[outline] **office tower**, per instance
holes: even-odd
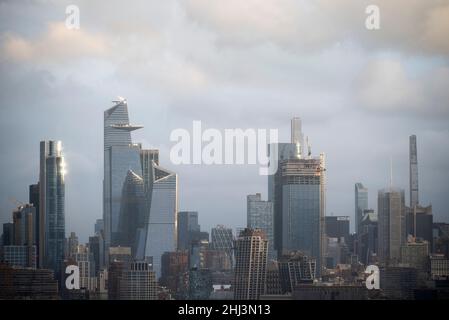
[[[211,274],[210,270],[204,269],[193,268],[189,270],[188,283],[189,281],[188,300],[208,300],[212,291],[213,291],[213,286]]]
[[[387,189],[379,190],[378,195],[378,253],[380,261],[382,264],[397,263],[400,258],[400,248],[405,242],[406,237],[405,222],[405,210],[404,191],[400,189],[395,189],[391,187]]]
[[[4,223],[3,226],[2,241],[2,245],[5,246],[9,245],[13,245],[14,241],[14,227],[13,223]]]
[[[119,298],[122,300],[157,300],[157,284],[155,274],[152,270],[152,266],[150,263],[143,261],[137,261],[131,263],[128,269],[124,270],[120,278],[120,287]]]
[[[145,244],[144,257],[152,257],[153,261],[153,270],[155,271],[157,279],[161,276],[161,257],[164,252],[171,252],[176,250],[177,246],[177,229],[178,195],[178,180],[176,174],[161,167],[153,163],[153,175],[154,179],[153,183],[150,210],[150,214],[146,228],[146,240]]]
[[[199,240],[201,241],[196,241],[192,242],[190,247],[189,250],[189,267],[192,268],[196,268],[201,269],[206,268],[206,252],[208,251],[209,247],[209,241],[205,240]]]
[[[90,236],[89,238],[88,249],[89,247],[89,252],[92,253],[95,264],[94,274],[98,277],[100,270],[104,268],[104,261],[102,260],[104,256],[104,240],[102,235],[102,231],[101,233],[98,233],[94,236]]]
[[[131,138],[131,132],[138,129],[142,128],[142,126],[131,125],[129,121],[127,101],[121,98],[114,102],[114,106],[104,112],[104,169],[103,192],[103,214],[106,250],[111,246],[117,245],[119,219],[121,206],[122,188],[127,175],[128,170],[131,170],[140,176],[142,175],[142,168],[140,158],[140,153],[141,149],[140,145],[133,144]]]
[[[282,293],[282,289],[280,279],[279,263],[276,261],[270,261],[267,265],[266,279],[265,286],[264,295],[281,295]]]
[[[281,287],[282,294],[288,293],[288,292],[292,293],[295,287],[300,284],[307,283],[312,283],[316,277],[316,270],[317,264],[315,259],[311,259],[305,255],[300,252],[291,252],[287,255],[283,255],[280,259],[278,263],[280,283]]]
[[[136,254],[138,243],[138,236],[142,231],[145,226],[146,213],[148,212],[147,204],[147,200],[144,189],[144,183],[143,179],[131,170],[129,170],[123,185],[122,192],[120,214],[118,229],[118,235],[117,240],[119,245],[127,247],[131,247],[133,256],[137,255]]]
[[[85,289],[89,291],[96,291],[96,283],[97,281],[95,271],[95,262],[93,253],[89,252],[88,248],[84,246],[79,246],[77,253],[74,254],[73,258],[79,268],[79,272],[80,278],[79,277],[80,285],[80,289]]]
[[[233,267],[234,263],[234,238],[232,228],[229,228],[223,225],[218,225],[211,229],[211,249],[224,252],[228,256],[229,262]]]
[[[253,195],[247,195],[247,228],[254,229],[259,229],[263,230],[266,234],[268,242],[268,259],[272,260],[276,260],[276,254],[274,248],[274,232],[273,228],[274,224],[273,207],[273,203],[270,201],[262,201],[260,192]]]
[[[265,234],[263,231],[256,229],[246,229],[241,232],[236,242],[236,260],[234,286],[234,299],[239,300],[257,300],[264,292],[266,273],[268,246],[268,242]]]
[[[180,281],[179,275],[184,273],[188,271],[189,267],[189,256],[188,251],[176,251],[174,252],[166,252],[162,255],[161,262],[161,273],[160,284],[166,287],[173,293],[177,293],[181,286]]]
[[[68,257],[72,257],[78,252],[78,248],[79,242],[78,237],[77,237],[75,232],[71,232],[69,238],[68,236],[67,245],[67,255]]]
[[[424,241],[413,241],[408,242],[401,246],[400,253],[401,261],[400,259],[401,264],[410,267],[417,269],[418,271],[425,272],[427,271],[427,264],[429,256],[429,246],[428,242]]]
[[[433,246],[432,251],[433,253],[444,254],[448,259],[449,257],[449,223],[433,223],[432,234],[433,232]]]
[[[432,249],[433,245],[433,233],[432,235],[433,222],[432,205],[425,207],[418,205],[413,206],[415,207],[406,207],[406,229],[407,227],[406,236],[410,235],[417,239],[426,240]]]
[[[37,268],[37,250],[36,245],[37,241],[35,232],[36,230],[36,224],[35,219],[36,215],[36,211],[32,204],[26,204],[20,206],[13,211],[13,223],[10,229],[4,233],[3,256],[3,261],[12,266],[20,267]]]
[[[39,252],[39,241],[40,237],[39,233],[40,225],[39,218],[40,216],[39,211],[40,213],[39,206],[40,208],[39,202],[40,198],[39,187],[39,183],[37,183],[29,186],[29,203],[34,206],[35,210],[35,220],[34,222],[35,226],[35,230],[34,232],[36,241],[35,246],[36,244],[37,255]],[[37,265],[39,265],[39,256],[37,256]]]
[[[417,287],[418,274],[418,270],[414,268],[406,267],[388,266],[390,267],[380,267],[380,287],[384,294],[387,299],[404,300],[410,300],[414,299],[414,291]]]
[[[325,216],[325,233],[327,237],[340,239],[338,240],[344,239],[344,243],[348,244],[348,241],[350,233],[350,220],[349,216]]]
[[[123,273],[128,269],[130,264],[132,261],[131,248],[127,247],[109,247],[108,254],[109,252],[108,262],[109,260],[108,277],[108,300],[119,300],[121,290],[120,285],[120,281]]]
[[[65,180],[64,182],[65,167],[64,158],[62,152],[62,145],[61,141],[41,141],[40,146],[40,154],[39,193],[40,197],[39,202],[39,258],[39,262],[41,266],[55,271],[55,274],[58,280],[64,257],[65,225]]]
[[[179,211],[178,214],[178,224],[177,228],[178,236],[178,250],[185,250],[189,248],[192,236],[192,232],[200,232],[200,226],[198,223],[198,212],[194,211]]]
[[[361,300],[368,300],[368,291],[365,286],[348,284],[346,285],[331,286],[321,283],[315,284],[302,284],[296,287],[292,295],[293,300]]]
[[[298,149],[296,139],[287,144],[271,144],[268,151],[277,150],[278,171],[273,175],[268,176],[268,200],[273,202],[274,212],[274,244],[278,255],[291,251],[301,250],[308,255],[317,259],[318,269],[321,270],[321,260],[323,256],[324,244],[325,188],[325,158],[323,153],[318,157],[311,157],[310,146],[305,157]],[[298,131],[297,121],[291,121],[295,127],[291,129],[293,133]],[[294,133],[292,138],[299,137],[299,133]]]
[[[14,239],[14,245],[21,246],[31,246],[36,245],[37,241],[35,232],[36,214],[36,210],[33,205],[28,204],[17,207],[17,209],[13,211],[13,223],[14,229],[13,228]]]
[[[97,219],[94,227],[94,233],[96,234],[102,232],[104,232],[104,220],[102,219]]]
[[[362,183],[356,183],[355,186],[355,217],[354,215],[355,221],[355,230],[357,234],[359,231],[359,225],[361,220],[363,216],[363,211],[367,209],[368,209],[368,189],[364,187]]]
[[[409,138],[409,158],[410,164],[409,162],[410,175],[409,180],[410,178],[410,209],[419,204],[418,183],[418,169],[417,150],[417,146],[416,135],[411,135]]]
[[[430,256],[430,275],[432,280],[449,280],[449,259],[447,258],[442,254],[434,254]]]
[[[377,254],[378,240],[378,217],[374,210],[370,209],[365,209],[363,215],[363,217],[360,223],[359,233],[357,234],[358,242],[358,247],[357,251],[359,256],[360,261],[366,265],[374,263]]]
[[[157,166],[159,166],[159,150],[155,149],[145,149],[140,151],[140,158],[142,169],[142,177],[144,181],[145,186],[145,192],[149,199],[151,196],[151,192],[153,185],[154,178],[153,175],[153,162]]]
[[[0,299],[6,299],[10,300],[14,299],[29,300],[54,300],[58,299],[58,282],[54,278],[54,273],[52,270],[42,269],[16,268],[0,263]]]

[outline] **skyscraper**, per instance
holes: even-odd
[[[103,192],[103,216],[105,232],[105,243],[106,249],[117,244],[119,234],[118,229],[123,185],[129,169],[140,176],[142,175],[142,168],[140,158],[140,145],[133,144],[131,138],[131,132],[138,129],[142,128],[142,126],[131,125],[129,121],[127,101],[121,97],[119,100],[113,101],[115,105],[104,112],[104,169]]]
[[[29,186],[29,203],[34,206],[35,210],[35,216],[34,221],[35,229],[34,234],[36,241],[35,246],[36,244],[36,249],[37,255],[39,254],[39,241],[40,237],[39,232],[40,227],[39,216],[40,218],[39,209],[40,205],[39,204],[40,197],[39,192],[39,183],[37,183]],[[37,257],[37,265],[39,265],[39,256]]]
[[[276,255],[274,249],[274,232],[273,228],[274,224],[273,207],[273,203],[270,201],[262,201],[260,192],[253,195],[247,195],[247,228],[254,229],[260,229],[264,231],[267,237],[268,243],[268,258],[272,260],[276,260]]]
[[[156,274],[156,280],[161,276],[161,257],[164,252],[171,252],[176,250],[177,244],[177,230],[178,194],[178,179],[176,174],[153,163],[153,183],[151,199],[149,216],[146,227],[144,237],[145,237],[144,256],[141,258],[149,257],[153,257],[153,269]],[[141,251],[138,248],[138,258]]]
[[[263,231],[256,229],[246,229],[241,232],[236,242],[236,260],[234,286],[234,300],[257,300],[264,292],[266,277],[268,242],[265,234]]]
[[[412,208],[417,205],[418,205],[419,201],[418,186],[418,171],[417,148],[417,144],[416,135],[411,135],[409,138],[409,157],[410,165],[409,163],[410,169],[410,207]]]
[[[395,263],[399,262],[400,256],[400,248],[405,242],[406,236],[405,213],[405,209],[404,190],[391,187],[387,189],[379,190],[378,195],[378,253],[380,262],[384,264]]]
[[[355,213],[354,217],[355,221],[355,230],[357,234],[359,231],[359,225],[363,217],[363,211],[367,209],[368,209],[368,189],[364,187],[362,183],[356,183],[355,186]]]
[[[39,184],[40,188],[39,192],[40,196],[39,203],[39,222],[40,226],[39,231],[39,255],[42,259],[39,259],[40,266],[53,270],[58,278],[64,259],[65,223],[65,182],[64,178],[65,172],[65,167],[64,158],[62,152],[62,145],[61,141],[41,141],[40,146],[40,169]]]
[[[179,211],[178,214],[178,226],[177,230],[178,234],[178,250],[185,250],[189,249],[191,240],[191,232],[200,232],[200,226],[198,222],[198,212],[194,211]]]
[[[325,158],[323,153],[318,157],[312,157],[309,145],[305,156],[299,147],[298,139],[303,135],[298,132],[299,120],[292,119],[292,142],[287,144],[282,143],[268,146],[270,149],[277,148],[278,154],[278,170],[274,175],[268,176],[268,189],[269,199],[274,205],[274,242],[278,255],[292,251],[302,251],[308,256],[317,259],[318,269],[321,270],[324,242],[325,190]]]
[[[222,225],[218,225],[211,229],[211,250],[221,251],[225,253],[228,258],[231,267],[234,263],[234,256],[233,252],[234,246],[234,238],[232,229]]]
[[[120,291],[119,296],[121,300],[157,300],[157,282],[155,278],[155,274],[152,270],[152,267],[150,263],[143,261],[137,261],[131,263],[128,269],[124,270],[120,278]]]

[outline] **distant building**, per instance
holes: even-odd
[[[325,216],[325,233],[327,237],[334,238],[342,239],[343,238],[345,243],[348,243],[350,232],[350,221],[349,216]]]
[[[418,275],[418,270],[414,268],[406,267],[384,267],[380,269],[380,287],[384,294],[387,299],[410,300],[414,299],[414,291],[417,287]]]
[[[444,279],[448,280],[449,278],[449,259],[445,258],[444,255],[438,254],[434,255],[431,255],[430,260],[430,269],[431,279],[435,280]]]
[[[67,240],[67,257],[72,258],[78,252],[78,248],[79,242],[78,237],[77,237],[75,232],[71,232],[70,235]]]
[[[408,242],[401,247],[401,263],[410,267],[415,268],[419,271],[424,272],[428,271],[429,247],[428,242],[418,242],[412,241],[414,242]]]
[[[202,269],[192,268],[189,272],[189,289],[188,300],[205,300],[209,299],[211,292],[212,294],[213,288],[211,274],[210,270],[206,269]]]
[[[255,194],[247,196],[247,228],[254,229],[261,229],[266,233],[268,241],[268,256],[270,260],[275,260],[277,255],[274,249],[274,218],[273,203],[270,201],[262,201],[260,192]]]
[[[73,258],[78,266],[80,275],[80,288],[83,288],[89,291],[96,291],[97,280],[95,270],[95,261],[93,253],[89,252],[88,248],[82,246],[82,249],[78,250],[78,252],[74,254]]]
[[[364,187],[362,183],[361,184],[360,182],[355,184],[355,230],[357,234],[359,231],[359,224],[363,217],[363,211],[367,209],[368,209],[368,189]]]
[[[296,287],[293,293],[293,299],[298,300],[365,300],[368,298],[368,294],[367,290],[365,286],[349,285],[344,285],[330,286],[325,284],[315,285],[310,285],[300,285]]]
[[[430,251],[433,246],[433,234],[432,236],[433,221],[432,206],[423,207],[418,205],[410,208],[406,206],[406,229],[407,227],[406,236],[410,235],[417,239],[423,240],[428,242],[430,246]]]
[[[232,228],[228,228],[222,225],[218,225],[211,229],[211,238],[210,249],[218,251],[223,251],[228,257],[230,265],[234,265],[234,238]]]
[[[283,289],[282,291],[280,276],[279,263],[276,261],[270,261],[267,265],[266,278],[264,295],[278,295],[282,294]]]
[[[260,230],[245,229],[239,236],[236,242],[236,261],[234,287],[234,298],[237,300],[257,300],[263,294],[265,289],[268,241],[264,232]]]
[[[120,291],[119,296],[121,300],[157,300],[157,284],[155,274],[152,270],[151,264],[144,262],[134,262],[130,264],[129,269],[123,271],[120,278]]]
[[[178,250],[185,250],[189,249],[192,239],[192,233],[196,232],[200,232],[200,226],[198,222],[198,212],[194,211],[178,211],[178,227],[177,231],[178,243]]]
[[[179,275],[184,273],[189,270],[189,255],[187,249],[186,251],[166,252],[162,255],[161,262],[161,277],[159,282],[162,286],[166,286],[172,293],[177,293],[180,289],[180,279]]]
[[[357,234],[358,242],[358,247],[357,251],[361,262],[366,265],[377,262],[378,242],[378,217],[374,210],[368,209],[364,211],[364,215],[360,223],[359,228],[359,233]]]
[[[278,263],[280,281],[282,294],[288,293],[292,293],[295,287],[301,284],[307,283],[311,283],[315,280],[317,271],[316,273],[317,264],[314,258],[311,259],[305,255],[300,252],[292,252],[287,255],[283,255]]]
[[[14,245],[9,245],[7,246],[3,246],[3,261],[9,265],[13,267],[29,268],[36,269],[37,265],[36,261],[37,251],[36,246]]]
[[[405,243],[406,237],[405,210],[404,191],[399,189],[390,188],[388,189],[379,190],[378,195],[378,253],[381,264],[398,263],[400,259],[400,248]]]
[[[58,299],[58,282],[54,278],[54,274],[52,270],[43,269],[15,268],[11,267],[4,264],[0,264],[0,299],[49,300],[54,300]]]

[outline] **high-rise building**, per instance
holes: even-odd
[[[144,188],[144,179],[129,169],[123,185],[122,192],[120,214],[119,223],[117,233],[118,234],[117,238],[118,244],[122,246],[131,247],[133,256],[136,256],[139,238],[138,236],[143,233],[145,225],[145,221],[148,210],[148,203]]]
[[[317,260],[319,270],[321,269],[324,247],[325,186],[325,158],[323,153],[318,157],[312,157],[310,147],[307,145],[307,151],[304,156],[297,138],[303,135],[298,133],[298,123],[294,118],[292,132],[292,142],[287,144],[279,143],[269,145],[269,152],[277,152],[277,172],[273,175],[268,176],[268,200],[273,201],[274,213],[274,244],[278,255],[292,251],[301,251]]]
[[[232,228],[229,228],[223,225],[218,225],[211,229],[211,244],[210,249],[218,251],[223,251],[228,257],[230,265],[234,265],[234,238]]]
[[[412,208],[419,204],[418,181],[418,169],[417,150],[417,146],[416,135],[411,135],[409,138],[409,157],[410,165],[409,163],[410,175],[410,207]]]
[[[10,223],[5,223],[3,224],[2,243],[3,246],[12,245],[14,244],[14,227],[13,223],[12,223],[8,222]]]
[[[374,210],[370,209],[364,210],[364,214],[359,226],[359,233],[357,234],[358,242],[358,247],[357,251],[359,256],[360,261],[366,265],[371,264],[375,262],[374,260],[377,255],[378,241],[378,217]]]
[[[39,220],[40,214],[40,207],[39,203],[40,199],[39,187],[39,183],[37,183],[29,186],[29,202],[35,209],[35,230],[34,232],[36,241],[35,246],[36,244],[37,258],[37,265],[39,265],[39,241],[40,237],[39,233],[40,225],[40,218]]]
[[[94,233],[96,234],[100,232],[104,232],[104,220],[102,219],[97,219],[94,227]]]
[[[213,290],[213,286],[211,274],[210,270],[206,269],[193,268],[188,271],[188,280],[189,284],[188,297],[189,300],[205,300],[209,299],[210,295]]]
[[[266,277],[266,273],[268,246],[268,241],[265,233],[261,230],[245,229],[239,236],[236,242],[236,260],[234,286],[234,299],[239,300],[257,300],[264,293]]]
[[[89,251],[88,247],[83,246],[85,245],[80,245],[77,251],[73,257],[79,269],[79,273],[80,277],[79,279],[80,283],[80,287],[89,291],[95,291],[97,282],[95,271],[95,261],[93,253]]]
[[[152,266],[149,262],[142,261],[131,262],[129,269],[123,271],[120,278],[120,289],[119,298],[122,300],[157,300],[157,284],[155,274],[152,270]]]
[[[142,168],[140,158],[141,145],[133,144],[131,138],[131,132],[141,128],[143,126],[131,125],[129,121],[127,101],[124,99],[120,99],[114,102],[114,106],[104,112],[104,169],[103,192],[103,214],[105,237],[105,243],[106,249],[112,246],[118,245],[119,230],[118,230],[121,206],[122,190],[128,171],[131,170],[140,176],[142,175]]]
[[[276,259],[276,253],[274,249],[274,228],[273,203],[270,201],[262,201],[260,192],[255,194],[247,196],[247,228],[254,229],[261,229],[266,233],[268,242],[268,257],[271,261]]]
[[[79,241],[77,236],[75,232],[70,232],[70,235],[67,240],[67,257],[72,258],[78,251]]]
[[[40,150],[39,197],[40,195],[39,204],[39,257],[44,258],[39,260],[40,266],[53,270],[58,280],[64,259],[65,223],[65,182],[64,178],[65,172],[65,166],[61,141],[41,141],[40,146]]]
[[[192,239],[192,232],[200,232],[200,226],[198,222],[198,212],[194,211],[179,211],[178,214],[178,224],[177,228],[178,240],[178,250],[187,250],[190,246]]]
[[[379,190],[378,195],[378,254],[381,263],[385,264],[398,262],[400,258],[400,247],[404,244],[406,239],[405,210],[404,190],[391,187],[387,189]]]
[[[173,293],[177,293],[180,288],[180,280],[179,275],[184,273],[188,271],[189,267],[189,258],[188,251],[178,251],[174,252],[166,252],[162,255],[161,262],[162,267],[161,270],[161,276],[160,281],[161,285],[166,286]]]
[[[400,259],[401,264],[410,267],[414,268],[422,272],[426,272],[428,268],[429,248],[429,244],[425,241],[410,241],[401,246],[400,253],[401,261]]]
[[[342,239],[342,237],[347,245],[349,239],[350,231],[350,221],[349,216],[325,216],[325,232],[327,237]]]
[[[94,274],[98,277],[99,273],[104,267],[104,261],[102,260],[104,256],[104,240],[101,231],[94,236],[89,237],[89,242],[88,244],[89,252],[92,253],[95,264]]]
[[[146,228],[144,257],[152,257],[153,261],[153,269],[156,274],[158,280],[161,273],[161,257],[164,252],[172,252],[176,250],[177,246],[177,229],[178,195],[178,181],[177,174],[158,166],[154,162],[153,175],[154,179],[153,183],[150,210],[150,214]]]
[[[316,259],[310,259],[306,256],[300,252],[290,252],[289,255],[285,255],[280,258],[278,265],[280,282],[282,294],[289,293],[287,292],[293,293],[293,291],[297,285],[307,283],[312,283],[316,277]]]
[[[359,231],[359,226],[360,222],[363,217],[363,211],[367,209],[368,209],[368,189],[364,187],[362,183],[356,183],[355,186],[355,217],[354,215],[355,221],[355,230],[357,234]]]
[[[413,206],[415,207],[406,207],[406,236],[410,235],[418,239],[424,240],[428,242],[431,249],[433,244],[433,233],[432,235],[433,222],[432,205],[425,207],[418,205]]]

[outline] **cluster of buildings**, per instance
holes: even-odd
[[[0,255],[0,298],[15,299],[104,299],[118,300],[197,299],[395,299],[444,298],[449,296],[449,224],[433,222],[432,206],[423,206],[419,203],[416,137],[410,136],[410,205],[405,205],[404,190],[391,186],[378,192],[377,211],[368,207],[368,190],[360,183],[355,183],[355,233],[350,233],[350,216],[326,216],[326,166],[324,153],[313,157],[308,138],[303,136],[300,118],[291,119],[291,141],[287,143],[273,143],[268,146],[277,164],[277,173],[268,176],[268,200],[262,199],[261,193],[247,195],[247,226],[236,230],[219,224],[208,232],[201,229],[198,211],[179,211],[178,206],[178,175],[160,165],[158,149],[143,149],[141,144],[132,142],[131,132],[143,127],[130,124],[127,101],[121,98],[104,113],[104,151],[103,218],[96,221],[93,234],[85,244],[80,243],[74,231],[66,238],[65,221],[64,155],[61,141],[44,141],[40,143],[40,170],[38,183],[29,186],[29,203],[19,204],[12,214],[12,222],[3,224]],[[380,269],[380,290],[368,290],[365,285],[367,265],[377,265]],[[74,265],[79,268],[79,287],[67,289],[65,268]]]

